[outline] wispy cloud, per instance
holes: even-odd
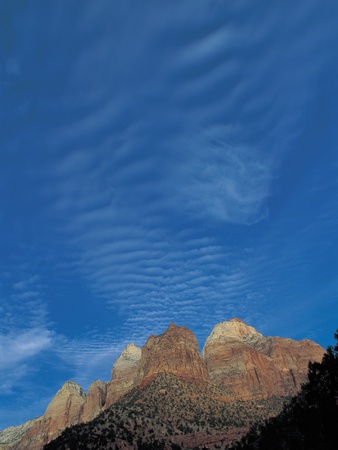
[[[20,291],[28,289],[31,285],[38,281],[39,281],[39,275],[35,275],[31,276],[26,279],[21,280],[13,284],[13,288],[16,290],[20,290]]]
[[[2,394],[10,392],[13,387],[17,387],[20,383],[28,374],[32,367],[30,366],[31,360],[42,352],[51,348],[52,344],[52,333],[46,329],[36,328],[26,330],[13,332],[10,334],[0,335],[0,377],[1,381],[0,388]]]
[[[229,223],[249,224],[258,222],[266,216],[266,203],[270,193],[273,174],[273,168],[271,163],[264,153],[252,147],[248,147],[243,144],[232,143],[234,132],[228,131],[226,127],[218,126],[196,133],[175,171],[175,194],[172,200],[172,206],[182,208],[184,212],[199,217],[210,218]]]
[[[32,374],[38,370],[36,361],[53,348],[53,333],[48,322],[48,312],[44,297],[44,287],[41,283],[41,277],[35,273],[29,265],[22,264],[21,259],[8,265],[9,271],[1,274],[3,284],[0,295],[1,302],[0,309],[0,389],[1,395],[9,395],[26,385]]]
[[[1,336],[1,347],[0,351],[1,365],[1,369],[6,371],[9,370],[13,370],[15,366],[32,357],[51,346],[51,333],[46,330],[35,328],[37,329],[32,329],[13,335]]]

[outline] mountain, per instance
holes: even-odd
[[[0,433],[0,450],[7,450],[25,449],[34,450],[39,450],[47,443],[56,437],[66,428],[76,424],[86,422],[91,420],[98,415],[105,403],[106,399],[107,384],[100,381],[94,382],[89,388],[87,396],[79,385],[73,381],[67,381],[51,400],[43,416],[28,422],[18,427],[11,427]]]
[[[11,443],[6,430],[0,433],[7,433],[7,440],[0,450],[41,450],[43,446],[59,435],[65,428],[89,422],[88,431],[96,420],[114,420],[110,428],[120,430],[122,421],[128,432],[129,440],[147,442],[151,428],[154,432],[151,439],[164,443],[167,432],[171,443],[175,443],[175,436],[189,436],[180,440],[178,445],[187,446],[209,442],[208,446],[227,441],[232,433],[244,433],[252,423],[278,413],[285,399],[298,392],[301,384],[306,381],[308,361],[321,361],[324,351],[320,346],[309,340],[299,341],[276,337],[265,337],[238,318],[216,325],[205,343],[203,350],[200,355],[196,338],[188,328],[171,324],[163,334],[150,336],[142,349],[132,344],[128,345],[114,364],[110,383],[96,381],[91,385],[86,395],[80,386],[73,382],[66,382],[50,403],[44,415],[18,433]],[[134,423],[128,428],[125,422],[129,416],[149,421],[142,424],[144,436],[136,433]],[[150,404],[147,396],[151,394],[155,400]],[[228,423],[226,433],[223,426]],[[110,416],[116,413],[115,420]],[[198,419],[199,413],[204,419]],[[240,407],[241,413],[235,412]],[[147,405],[144,409],[139,405]]]
[[[282,408],[285,398],[272,397],[258,402],[251,400],[235,400],[227,403],[222,400],[224,394],[223,390],[208,383],[204,384],[197,384],[187,381],[167,372],[158,374],[156,378],[142,388],[136,387],[92,421],[85,424],[79,424],[64,431],[58,438],[47,445],[44,450],[65,450],[88,449],[96,450],[123,449],[129,450],[138,449],[167,449],[178,450],[182,448],[191,449],[207,447],[211,450],[222,448],[232,442],[240,439],[254,422],[258,421],[262,422],[267,417],[275,416]]]
[[[10,449],[19,449],[40,450],[44,445],[59,435],[61,431],[70,426],[79,423],[80,416],[80,412],[85,402],[86,395],[82,388],[73,381],[67,381],[56,394],[49,404],[43,416],[35,420],[34,424],[27,429],[19,442],[15,443]]]
[[[323,355],[323,349],[317,344],[308,340],[297,341],[278,337],[264,337],[252,327],[247,325],[241,319],[233,319],[216,325],[205,343],[202,353],[211,382],[216,385],[226,387],[242,399],[256,398],[265,398],[275,395],[283,396],[287,395],[291,396],[296,394],[305,380],[309,361],[320,361]]]
[[[151,382],[160,373],[168,372],[173,374],[182,379],[196,383],[205,383],[208,379],[207,369],[202,357],[199,352],[198,345],[195,335],[186,327],[177,326],[172,322],[168,329],[160,336],[151,336],[143,347],[139,367],[138,376],[136,380],[137,385],[145,386]]]

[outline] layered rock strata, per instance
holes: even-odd
[[[119,357],[115,362],[113,367],[111,380],[108,385],[107,392],[106,408],[118,400],[122,396],[134,387],[138,374],[139,364],[141,357],[141,349],[132,343],[127,346]]]
[[[67,381],[57,393],[48,406],[43,416],[38,419],[33,426],[28,429],[19,443],[10,448],[14,450],[21,450],[25,449],[34,450],[40,450],[45,444],[49,442],[61,433],[66,428],[81,422],[80,416],[82,408],[84,404],[86,395],[84,391],[79,385],[72,381]]]
[[[107,398],[107,383],[98,380],[93,383],[90,386],[84,402],[80,411],[79,422],[87,422],[93,420],[102,410],[105,407]]]
[[[321,361],[324,352],[323,348],[311,341],[306,340],[300,341],[276,337],[264,337],[253,328],[247,325],[241,319],[232,319],[227,322],[223,322],[215,326],[211,334],[207,339],[202,354],[212,383],[232,391],[236,397],[245,399],[254,398],[266,398],[274,395],[285,396],[294,395],[299,391],[301,384],[306,381],[309,361]]]
[[[142,351],[138,375],[136,383],[143,386],[151,382],[160,373],[166,372],[177,376],[187,381],[198,383],[203,383],[209,380],[206,366],[199,352],[198,345],[195,335],[186,327],[177,326],[171,323],[168,329],[162,334],[158,336],[154,335],[150,336],[146,343],[142,348]]]
[[[7,450],[11,447],[16,443],[18,443],[27,432],[40,418],[35,419],[29,420],[23,424],[16,427],[12,426],[0,431],[0,450]]]

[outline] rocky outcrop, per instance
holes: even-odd
[[[122,396],[133,388],[135,384],[138,373],[139,364],[141,357],[141,349],[132,343],[127,346],[114,364],[112,372],[112,378],[108,385],[107,392],[106,408],[118,400]]]
[[[257,345],[257,350],[265,354],[274,361],[275,366],[281,371],[283,380],[283,385],[285,389],[290,391],[293,395],[299,391],[301,384],[305,382],[307,378],[308,368],[309,361],[321,361],[325,350],[320,346],[312,341],[305,339],[306,340],[297,341],[287,338],[271,337],[267,337],[261,344]]]
[[[297,341],[275,337],[265,338],[252,327],[248,326],[241,319],[232,319],[227,322],[223,322],[215,326],[211,334],[207,339],[202,354],[212,383],[225,388],[233,393],[236,397],[245,399],[254,398],[266,398],[274,395],[287,396],[296,394],[307,377],[308,361],[321,361],[324,352],[323,348],[311,341]]]
[[[57,393],[48,406],[43,416],[37,420],[35,424],[29,428],[19,443],[12,446],[13,450],[21,450],[25,449],[34,450],[40,450],[45,444],[49,442],[61,433],[66,428],[72,425],[80,423],[80,416],[85,400],[86,395],[82,388],[73,381],[67,381]]]
[[[19,442],[28,430],[40,419],[38,418],[27,421],[23,424],[16,427],[12,426],[0,431],[0,450],[5,450],[9,449],[15,444]]]
[[[133,344],[127,346],[115,363],[112,372],[112,378],[108,385],[106,408],[115,402],[123,395],[130,391],[135,386],[144,386],[153,380],[160,373],[171,373],[185,380],[199,383],[208,381],[208,376],[205,364],[199,352],[198,345],[195,335],[186,327],[177,326],[173,322],[163,334],[158,336],[154,335],[150,336],[146,343],[141,349]]]
[[[150,336],[146,343],[142,348],[142,353],[139,368],[138,377],[136,381],[139,385],[143,386],[149,383],[160,373],[167,372],[175,375],[185,380],[197,383],[203,383],[208,380],[208,376],[206,366],[199,352],[197,341],[195,336],[188,328],[179,326],[171,323],[168,329],[162,334],[158,336],[154,335]]]
[[[102,410],[105,407],[107,398],[107,383],[98,380],[93,383],[90,386],[81,410],[80,415],[79,422],[87,422],[93,420]]]
[[[86,395],[83,389],[78,384],[73,381],[67,381],[57,393],[48,406],[43,417],[47,419],[50,418],[54,420],[55,427],[63,427],[64,425],[69,426],[78,423],[83,405],[85,401]],[[59,420],[55,420],[57,416]]]

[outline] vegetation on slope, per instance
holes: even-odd
[[[169,373],[162,373],[149,385],[141,389],[136,388],[126,395],[117,403],[113,405],[91,422],[75,426],[67,429],[54,441],[45,446],[45,450],[108,449],[171,449],[203,447],[207,446],[211,449],[223,448],[234,439],[238,439],[252,424],[277,414],[282,408],[285,398],[271,398],[267,400],[253,401],[242,401],[224,402],[219,399],[230,394],[210,385],[197,385],[182,380]]]

